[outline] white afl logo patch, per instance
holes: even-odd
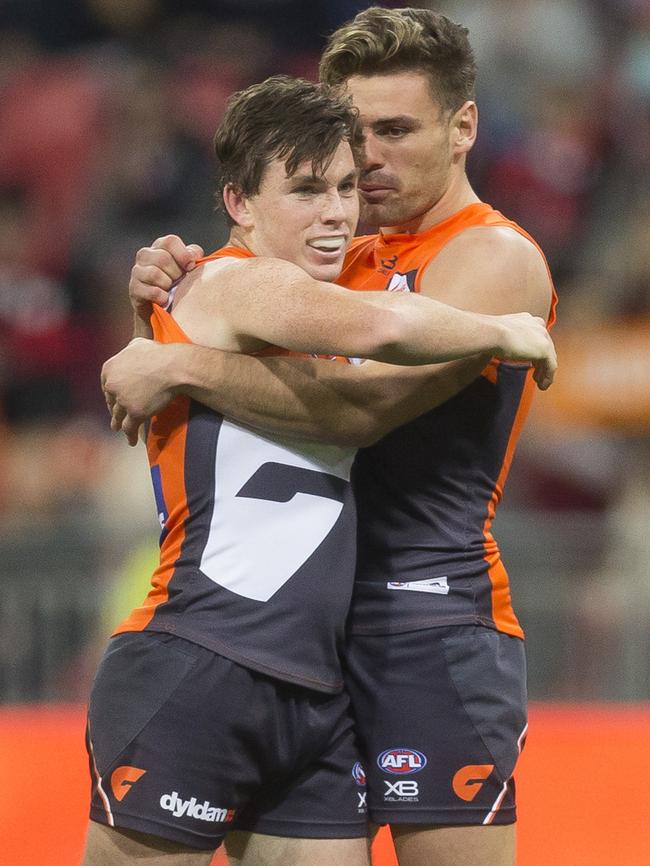
[[[377,762],[379,767],[385,772],[398,775],[407,775],[416,773],[423,769],[427,763],[427,759],[425,755],[417,750],[405,748],[394,748],[382,752],[378,757]]]

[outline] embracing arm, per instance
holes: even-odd
[[[460,310],[433,299],[417,295],[385,292],[355,292],[313,279],[298,267],[284,260],[256,258],[237,262],[229,267],[205,268],[185,279],[174,305],[174,317],[193,342],[203,345],[216,345],[251,352],[267,344],[282,346],[296,352],[361,357],[399,364],[428,364],[485,352],[505,358],[531,360],[536,363],[540,380],[552,380],[554,365],[553,346],[540,321],[525,313],[497,316]],[[223,343],[224,325],[235,342]],[[215,323],[221,322],[221,339],[215,340]]]
[[[473,381],[490,359],[485,355],[433,365],[414,367],[388,365],[370,361],[358,366],[322,360],[279,357],[257,358],[221,352],[219,358],[206,359],[207,364],[196,364],[197,358],[188,358],[190,366],[179,365],[186,383],[182,390],[191,397],[244,424],[270,432],[335,444],[359,447],[368,446],[399,426],[442,403]],[[215,383],[215,372],[220,384]]]
[[[105,364],[102,376],[106,393],[113,396],[113,429],[123,429],[132,445],[136,443],[138,427],[146,417],[157,412],[177,393],[183,393],[236,421],[267,432],[338,445],[360,447],[372,444],[391,430],[444,402],[471,382],[490,359],[487,354],[431,366],[408,367],[388,365],[370,361],[358,366],[310,358],[247,356],[190,344],[159,344],[143,340],[136,340]]]
[[[102,377],[108,401],[113,411],[113,429],[123,429],[133,445],[140,422],[166,405],[175,393],[185,392],[221,412],[260,429],[342,444],[366,445],[454,395],[475,378],[488,360],[488,355],[422,368],[399,368],[370,362],[358,367],[322,361],[241,356],[190,345],[158,346],[137,340],[105,364]],[[466,267],[477,259],[465,251],[453,249],[454,241],[439,255],[425,275],[423,292],[441,294],[444,300],[486,313],[503,313],[527,309],[534,315],[546,317],[551,293],[549,277],[538,251],[531,253],[532,245],[512,233],[479,229],[487,261],[478,284],[476,267]],[[133,268],[132,295],[147,303],[158,300],[152,293],[164,290],[147,288],[145,271]],[[524,315],[505,316],[510,327],[528,341],[539,339]],[[539,387],[550,385],[555,362],[553,352],[549,353],[550,369],[541,363],[535,371]],[[161,286],[161,274],[153,277],[151,286]],[[152,247],[143,251],[152,263]],[[162,280],[178,265],[172,262]],[[521,351],[521,360],[533,356]],[[500,267],[488,266],[498,260]]]

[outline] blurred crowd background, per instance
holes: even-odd
[[[126,286],[135,250],[170,231],[211,250],[226,238],[224,222],[215,210],[212,136],[229,93],[278,71],[314,79],[325,35],[370,3],[329,0],[3,0],[0,17],[0,703],[85,699],[98,654],[112,626],[143,594],[156,557],[157,521],[144,453],[110,432],[98,381],[102,361],[128,341],[132,326]],[[515,606],[529,637],[530,695],[538,700],[650,700],[650,8],[648,0],[440,0],[432,6],[468,26],[479,64],[480,135],[468,169],[478,194],[535,235],[549,258],[561,301],[557,334],[561,366],[558,384],[539,397],[522,441],[495,530],[512,577]]]

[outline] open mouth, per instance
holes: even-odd
[[[335,253],[341,251],[344,247],[347,239],[343,236],[328,236],[316,238],[307,241],[307,245],[321,252],[330,253]]]

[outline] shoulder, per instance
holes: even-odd
[[[231,296],[245,290],[250,295],[254,293],[256,288],[266,286],[271,282],[286,284],[305,277],[305,272],[298,266],[286,260],[268,257],[232,258],[226,257],[207,262],[186,276],[179,285],[179,293],[181,297],[190,293],[197,299],[217,301],[224,296]]]
[[[553,288],[546,260],[537,245],[525,235],[509,225],[470,227],[451,239],[426,267],[421,282],[422,292],[450,304],[480,312],[495,314],[524,311],[544,317],[548,316],[553,295]]]
[[[503,267],[528,267],[531,263],[539,262],[545,265],[545,259],[540,249],[530,238],[513,227],[506,225],[485,225],[469,227],[453,238],[445,245],[437,258],[442,261],[446,256],[455,257],[469,253],[472,261],[498,266],[501,262]]]

